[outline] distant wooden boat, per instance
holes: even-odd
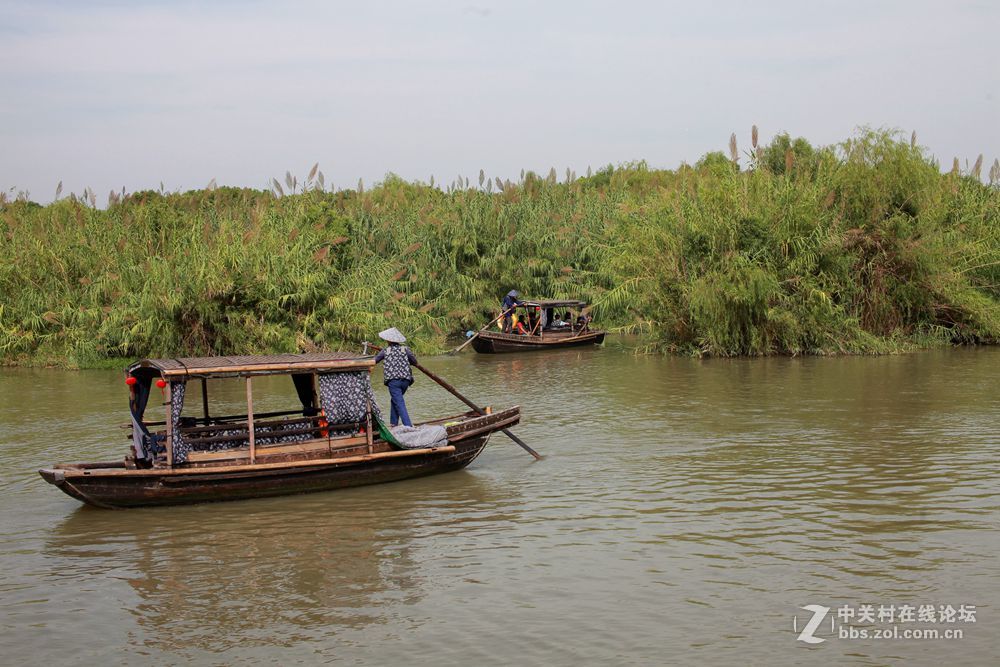
[[[591,329],[589,316],[582,314],[587,306],[586,302],[575,300],[534,300],[525,302],[515,310],[524,329],[523,333],[505,333],[498,331],[482,331],[470,343],[477,353],[498,353],[547,350],[604,343],[606,331]],[[567,313],[571,318],[560,318]]]
[[[469,412],[425,422],[443,426],[446,439],[425,447],[404,450],[380,421],[368,378],[375,361],[370,357],[338,353],[241,357],[154,359],[136,362],[128,368],[132,438],[131,453],[119,461],[60,464],[39,471],[42,478],[79,501],[106,509],[243,499],[327,490],[413,478],[464,468],[480,454],[492,433],[518,423],[521,415],[518,406],[485,415]],[[302,409],[254,414],[252,378],[262,375],[290,375]],[[247,414],[219,416],[210,415],[207,389],[209,379],[246,378]],[[166,419],[158,422],[145,421],[143,414],[154,384],[163,390],[166,401]],[[192,418],[182,414],[187,382],[200,380],[202,416]]]

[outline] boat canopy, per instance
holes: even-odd
[[[578,300],[526,300],[522,302],[524,306],[529,307],[554,308],[570,307],[571,308],[583,308],[587,306],[586,302]]]
[[[328,353],[283,354],[246,356],[195,357],[158,359],[146,359],[134,362],[126,369],[130,375],[157,373],[168,379],[239,377],[255,375],[322,373],[366,369],[375,365],[373,357],[347,352],[332,352]]]

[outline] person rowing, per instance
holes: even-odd
[[[513,327],[512,316],[514,310],[517,306],[521,306],[525,302],[519,301],[519,291],[512,289],[508,293],[502,300],[502,310],[504,315],[502,331],[505,333],[511,333]]]
[[[404,394],[414,381],[411,366],[418,363],[417,359],[411,350],[403,344],[406,340],[402,333],[394,326],[379,333],[378,336],[390,344],[377,353],[374,359],[375,363],[383,362],[383,380],[389,391],[391,401],[390,420],[390,426],[397,426],[401,419],[403,426],[412,426],[412,422],[408,414],[404,398]]]

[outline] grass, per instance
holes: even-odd
[[[1000,166],[987,186],[971,170],[943,173],[923,149],[893,133],[864,130],[839,145],[819,148],[781,134],[740,156],[733,137],[729,156],[717,152],[676,170],[653,170],[640,162],[599,170],[586,176],[524,173],[516,184],[481,176],[470,188],[466,178],[442,188],[389,176],[374,187],[329,192],[321,188],[322,174],[315,166],[303,185],[289,174],[270,191],[215,187],[184,193],[141,192],[111,197],[107,210],[98,209],[91,191],[40,207],[23,197],[0,200],[0,361],[90,367],[123,357],[195,354],[235,354],[349,348],[391,324],[405,331],[419,352],[442,351],[449,337],[490,320],[502,295],[514,287],[527,296],[588,299],[600,323],[643,336],[642,349],[701,355],[882,353],[941,344],[996,343],[1000,335]]]

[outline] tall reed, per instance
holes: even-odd
[[[496,187],[470,189],[464,176],[449,192],[389,175],[376,187],[328,192],[316,165],[302,184],[289,172],[266,191],[215,187],[175,194],[149,191],[113,197],[106,211],[97,209],[90,191],[82,198],[70,195],[43,207],[20,197],[0,203],[0,358],[9,363],[55,363],[86,366],[121,357],[307,350],[349,347],[391,323],[406,332],[420,351],[442,350],[448,337],[487,321],[509,288],[534,297],[581,298],[592,302],[597,320],[620,331],[639,332],[654,349],[709,355],[876,353],[926,344],[996,342],[1000,337],[1000,189],[980,183],[974,171],[943,173],[912,137],[863,130],[840,145],[820,148],[782,134],[761,146],[752,135],[749,165],[740,170],[734,135],[728,156],[717,152],[676,170],[653,170],[640,161],[558,181],[553,168],[545,178],[526,171],[517,183],[496,179]]]

